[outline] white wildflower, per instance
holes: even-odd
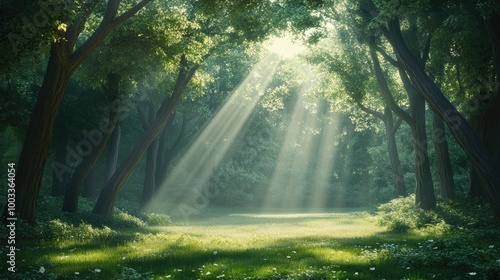
[[[43,274],[46,270],[42,265],[39,270],[40,271],[38,272]]]

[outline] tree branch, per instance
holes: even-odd
[[[104,40],[107,35],[116,27],[134,15],[142,8],[153,0],[143,0],[126,12],[116,18],[117,11],[121,1],[119,0],[109,0],[103,19],[97,29],[84,44],[83,44],[70,56],[69,65],[70,72],[73,72]]]
[[[386,121],[386,117],[384,114],[374,110],[365,106],[360,102],[358,100],[357,104],[359,108],[363,111],[380,119],[385,122]]]
[[[374,49],[370,47],[370,52],[372,59],[373,64],[376,78],[378,82],[382,95],[387,104],[392,111],[406,122],[411,126],[415,125],[413,118],[405,111],[398,106],[393,97],[388,86],[384,76],[376,53]]]
[[[138,105],[139,106],[136,106],[137,111],[139,116],[139,118],[144,129],[145,130],[147,130],[148,129],[150,125],[146,118],[145,114],[142,108]]]

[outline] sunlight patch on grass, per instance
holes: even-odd
[[[457,271],[449,271],[446,265],[425,266],[417,267],[413,264],[403,264],[390,256],[407,252],[425,252],[427,257],[437,253],[446,243],[439,243],[433,236],[413,233],[401,234],[387,233],[384,228],[377,225],[362,212],[350,213],[254,213],[237,214],[228,212],[224,215],[201,220],[186,226],[153,227],[141,232],[128,232],[126,237],[116,236],[110,240],[98,239],[95,243],[73,244],[61,241],[46,244],[26,255],[26,263],[31,271],[29,277],[16,279],[42,279],[30,277],[34,275],[44,276],[39,273],[40,267],[62,279],[269,279],[429,279],[434,275],[440,279],[449,279],[450,275],[457,276]],[[497,247],[495,242],[489,240],[482,250],[493,254]]]

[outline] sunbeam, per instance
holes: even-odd
[[[305,106],[306,97],[303,93],[307,91],[307,86],[304,86],[301,91],[288,126],[284,142],[278,158],[278,162],[270,183],[269,191],[264,202],[263,209],[274,208],[293,208],[298,207],[300,197],[303,197],[303,193],[305,189],[307,170],[309,163],[309,155],[312,149],[312,139],[317,120],[317,116],[309,114]]]
[[[335,156],[337,151],[335,148],[334,142],[338,132],[338,125],[335,114],[330,112],[325,118],[321,126],[322,128],[319,141],[317,145],[317,160],[315,168],[310,196],[306,206],[310,208],[322,208],[326,206],[329,197],[328,194],[329,183],[331,178],[332,169],[334,165]]]
[[[276,54],[270,53],[262,58],[251,70],[246,78],[233,93],[225,103],[172,170],[163,183],[161,189],[151,204],[156,207],[163,207],[156,201],[165,201],[165,197],[174,198],[181,208],[181,212],[201,210],[208,203],[208,199],[216,195],[219,190],[211,188],[209,183],[216,167],[223,158],[248,120],[269,84],[278,66],[280,59]],[[178,193],[173,192],[174,188]]]
[[[270,184],[267,195],[262,206],[263,211],[274,209],[289,209],[305,207],[314,208],[320,208],[325,206],[328,198],[328,190],[335,153],[334,139],[337,133],[337,128],[334,113],[328,113],[329,109],[323,101],[308,96],[308,92],[314,82],[309,71],[308,82],[301,89],[288,126],[286,134]]]

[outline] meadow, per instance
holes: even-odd
[[[409,222],[407,229],[399,223],[397,214],[381,207],[376,215],[366,209],[344,209],[296,210],[289,213],[254,209],[206,208],[202,213],[187,220],[155,214],[139,217],[119,211],[112,220],[96,219],[82,222],[86,215],[66,216],[67,222],[57,219],[49,221],[34,229],[22,228],[18,239],[17,272],[7,274],[5,279],[498,279],[500,268],[500,242],[497,238],[499,228],[473,217],[457,212],[453,215],[442,216],[437,209],[433,217],[427,216],[427,225],[419,226],[404,215],[414,215],[418,209],[397,209],[411,198],[387,206]],[[388,224],[381,212],[392,216],[393,225]],[[71,225],[71,220],[81,220]],[[7,253],[2,247],[2,255]]]

